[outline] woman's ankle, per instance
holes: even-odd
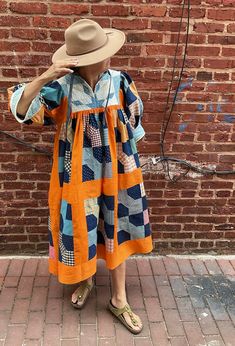
[[[127,304],[127,300],[126,295],[120,295],[122,296],[118,295],[118,296],[114,294],[113,296],[112,294],[111,302],[114,306],[120,308]]]

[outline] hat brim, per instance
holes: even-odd
[[[106,33],[107,37],[107,41],[104,46],[92,52],[80,55],[68,55],[66,52],[66,43],[62,46],[53,54],[52,59],[53,64],[55,61],[60,60],[71,58],[78,58],[78,66],[85,66],[94,64],[102,61],[112,56],[119,51],[125,42],[125,35],[122,31],[111,28],[103,29]]]

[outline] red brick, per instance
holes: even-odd
[[[60,326],[56,324],[48,324],[45,326],[44,335],[43,341],[45,345],[56,346],[58,346],[60,343]]]
[[[173,309],[165,309],[163,312],[166,325],[168,333],[171,336],[180,336],[184,335],[184,331],[182,321],[181,323],[181,319],[177,310]]]
[[[98,319],[97,318],[98,326],[98,333],[99,337],[113,337],[115,336],[115,332],[114,328],[112,315],[107,311],[105,310],[103,311],[98,311],[97,315]]]
[[[53,4],[54,3],[50,4],[50,10],[52,14],[57,15],[76,15],[87,14],[89,11],[89,5],[85,4],[57,4],[59,3]]]
[[[139,275],[152,275],[152,272],[149,260],[146,258],[139,258],[137,261],[137,268],[138,266]]]
[[[81,330],[80,345],[83,346],[89,345],[94,346],[92,345],[96,346],[97,344],[97,331],[96,326],[95,324],[91,324],[89,325],[81,325]]]
[[[63,320],[61,332],[61,336],[63,339],[70,338],[74,338],[78,339],[80,333],[80,329],[79,316],[78,312],[76,309],[72,310],[70,308],[70,311],[67,311],[63,312]]]
[[[190,344],[198,345],[201,344],[205,344],[205,342],[204,337],[202,333],[199,325],[198,322],[183,322],[183,323],[186,333],[188,339]]]
[[[178,260],[177,258],[177,263],[179,267],[180,271],[182,275],[193,275],[193,269],[189,260],[187,259],[179,258]]]
[[[26,324],[28,320],[29,304],[30,303],[29,299],[17,299],[14,304],[14,306],[11,317],[11,323],[19,323]]]
[[[11,345],[18,346],[22,346],[23,344],[24,336],[25,326],[21,326],[13,325],[15,326],[10,326],[9,325],[6,339],[4,345],[9,346],[13,346]]]
[[[42,3],[33,3],[35,2],[29,3],[21,3],[11,2],[10,5],[10,10],[13,12],[25,14],[31,14],[35,13],[40,14],[46,14],[47,12],[47,5]]]
[[[10,260],[8,259],[1,259],[0,272],[0,276],[3,277],[6,275],[10,262]]]
[[[230,260],[222,259],[218,259],[216,260],[221,269],[224,274],[224,275],[228,275],[235,276],[235,270],[229,261]]]
[[[12,259],[9,267],[8,270],[7,276],[20,276],[21,274],[24,263],[24,260],[14,259]]]
[[[26,338],[31,339],[39,339],[41,338],[43,333],[43,329],[45,314],[44,312],[30,312],[29,314],[29,318],[26,333]]]
[[[170,343],[169,338],[166,331],[166,327],[164,322],[160,322],[158,323],[150,323],[151,336],[153,343],[154,346],[160,345],[163,346],[169,346]]]
[[[145,5],[141,5],[143,6],[132,6],[131,10],[131,14],[140,17],[138,16],[145,17],[163,17],[166,15],[167,9],[166,7],[161,7]]]
[[[5,339],[7,332],[8,325],[10,317],[10,312],[2,311],[0,311],[0,339]]]
[[[160,302],[161,306],[165,309],[171,309],[176,308],[176,304],[174,299],[174,295],[173,294],[170,286],[158,286],[158,290]]]
[[[4,287],[1,292],[0,299],[0,310],[3,311],[9,311],[11,310],[14,303],[14,301],[16,293],[16,288],[8,288]]]
[[[30,310],[33,311],[39,311],[44,310],[46,305],[47,291],[47,287],[34,287],[30,306]]]
[[[146,310],[149,322],[158,322],[163,321],[163,317],[160,305],[159,300],[158,298],[153,298],[147,297],[146,299],[145,297],[145,302]]]

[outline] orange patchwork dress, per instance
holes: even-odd
[[[108,269],[114,269],[131,255],[137,253],[146,253],[151,252],[153,248],[147,201],[136,143],[144,136],[145,132],[141,122],[143,111],[143,105],[131,77],[125,72],[110,69],[101,74],[94,91],[82,77],[77,74],[68,74],[55,81],[46,84],[32,102],[24,118],[16,112],[17,105],[27,83],[19,84],[8,89],[9,99],[9,108],[19,123],[49,125],[56,122],[57,128],[54,143],[53,163],[48,197],[49,211],[48,231],[49,235],[49,272],[58,276],[58,280],[62,283],[69,284],[77,283],[91,276],[96,272],[97,264],[97,259],[104,259]]]

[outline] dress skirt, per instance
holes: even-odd
[[[108,269],[114,269],[131,255],[149,252],[153,249],[147,201],[137,147],[137,142],[145,135],[141,124],[142,110],[142,103],[139,97],[134,84],[129,75],[123,72],[109,70],[101,76],[94,90],[79,76],[73,76],[73,81],[69,80],[70,76],[46,85],[35,100],[34,110],[28,111],[24,119],[15,111],[17,102],[20,96],[20,89],[25,88],[22,84],[9,90],[11,111],[19,122],[40,123],[46,126],[50,117],[57,125],[54,143],[53,161],[48,198],[49,212],[48,230],[49,234],[49,271],[56,276],[61,283],[70,284],[77,283],[95,274],[97,266],[97,259],[104,259]]]

